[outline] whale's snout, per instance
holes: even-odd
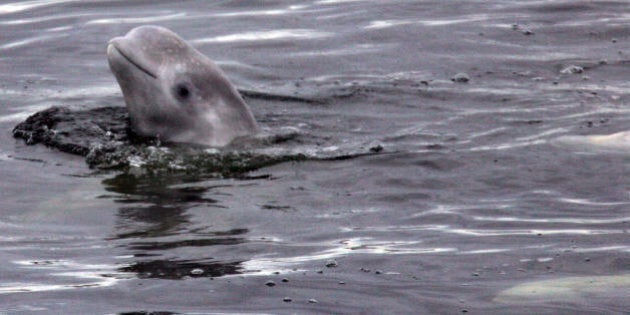
[[[114,37],[107,42],[107,50],[106,48],[108,58],[110,59],[112,58],[118,54],[120,54],[119,51],[120,43],[123,38],[121,37]]]
[[[128,41],[124,41],[124,37],[117,37],[109,40],[107,47],[107,55],[110,65],[115,64],[127,64],[131,65],[138,70],[152,78],[157,78],[157,69],[146,56],[143,56],[141,50],[136,49],[133,44]],[[112,69],[115,75],[121,70]],[[126,67],[120,66],[121,69]]]
[[[107,56],[110,57],[115,53],[116,49],[114,45],[110,43],[108,43],[107,48]]]

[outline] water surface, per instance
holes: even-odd
[[[610,133],[630,129],[628,68],[630,8],[625,1],[359,1],[166,1],[38,1],[0,3],[0,184],[0,313],[116,313],[139,312],[192,313],[443,313],[499,314],[624,313],[630,309],[630,236],[629,155],[620,152],[587,154],[549,143],[560,136]],[[12,139],[12,126],[36,111],[58,104],[77,109],[124,105],[120,91],[106,64],[106,41],[144,23],[170,27],[219,64],[239,88],[321,99],[323,103],[253,99],[248,102],[261,125],[295,127],[331,145],[373,141],[383,144],[384,153],[345,160],[288,162],[258,170],[241,179],[176,175],[147,176],[90,170],[81,158]],[[463,72],[471,79],[465,84],[450,79]],[[563,70],[579,66],[581,72]]]

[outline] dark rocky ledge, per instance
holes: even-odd
[[[290,131],[275,130],[272,134],[257,135],[250,138],[238,139],[238,143],[219,149],[190,144],[160,143],[159,139],[151,137],[142,137],[134,133],[130,127],[128,113],[126,107],[105,107],[86,110],[72,110],[66,107],[55,106],[33,114],[13,129],[13,137],[22,139],[29,145],[42,144],[67,153],[84,156],[88,165],[92,168],[103,169],[114,169],[144,173],[183,172],[203,175],[238,176],[263,167],[287,161],[316,160],[339,160],[380,153],[384,148],[379,144],[374,144],[352,146],[332,152],[326,149],[314,135],[304,135],[294,130]]]

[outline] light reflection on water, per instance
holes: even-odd
[[[387,28],[397,26],[419,24],[425,26],[433,27],[442,26],[448,26],[448,25],[465,23],[486,21],[486,20],[490,19],[490,15],[472,15],[461,19],[445,20],[394,20],[372,21],[369,25],[364,28],[369,29],[374,29]]]
[[[283,15],[291,14],[293,12],[299,12],[309,7],[310,6],[304,5],[290,5],[286,9],[266,10],[256,10],[237,12],[230,12],[214,14],[213,13],[212,17],[248,17],[252,16]]]
[[[76,2],[80,2],[76,0],[32,0],[30,1],[26,1],[16,2],[5,4],[0,5],[0,14],[7,14],[14,13],[31,10],[46,6],[57,5],[65,3]]]
[[[57,35],[48,35],[37,37],[21,40],[1,45],[0,50],[7,50],[30,45],[36,44],[40,45],[46,42],[50,42],[60,38],[70,36],[66,34],[59,34]]]
[[[299,266],[309,262],[317,262],[323,267],[327,261],[341,258],[352,255],[418,255],[448,253],[457,252],[456,248],[443,248],[421,247],[416,246],[422,241],[381,241],[371,238],[352,238],[338,240],[333,242],[336,246],[322,251],[318,251],[308,255],[284,257],[255,257],[244,263],[244,269],[254,271],[252,275],[271,274],[279,270],[290,270],[295,266]],[[486,249],[467,253],[474,254],[478,254],[501,251],[502,250]],[[327,244],[314,244],[302,243],[301,246],[310,246],[314,248],[319,248]],[[273,252],[268,256],[275,256]]]
[[[236,42],[259,41],[276,40],[280,39],[285,40],[293,39],[295,40],[304,39],[302,40],[322,38],[332,35],[331,34],[324,32],[306,29],[287,29],[283,30],[275,30],[265,31],[249,32],[229,35],[225,35],[208,38],[197,39],[190,41],[197,44],[214,43],[227,43]]]
[[[599,219],[577,218],[550,218],[540,219],[517,217],[491,217],[473,216],[473,220],[486,221],[509,222],[517,222],[550,223],[561,223],[584,224],[601,224],[622,223],[630,221],[630,217],[624,217],[608,219]]]
[[[442,232],[448,234],[453,234],[478,237],[495,236],[513,236],[518,235],[527,236],[564,234],[569,235],[596,235],[619,234],[625,234],[627,230],[601,229],[544,229],[540,228],[536,229],[508,229],[504,228],[500,229],[463,229],[456,226],[448,225],[418,225],[416,226],[390,226],[364,227],[360,229],[372,232],[394,232],[398,231],[402,232],[413,231],[433,231]],[[340,230],[348,232],[357,230],[356,228],[343,228]],[[482,220],[484,221],[513,222],[509,220],[502,220]],[[521,222],[531,222],[542,223],[539,221],[533,221],[525,220]],[[548,222],[553,223],[553,221]]]
[[[115,272],[114,266],[102,265],[101,264],[89,265],[72,261],[64,260],[52,261],[49,260],[45,261],[21,261],[11,262],[19,266],[17,268],[31,271],[35,270],[39,272],[45,270],[46,274],[52,277],[70,279],[70,281],[58,281],[66,284],[51,284],[31,282],[26,282],[4,283],[0,285],[0,294],[52,291],[60,291],[78,289],[115,286],[121,278],[131,276]]]
[[[152,23],[157,23],[166,21],[170,21],[187,18],[187,13],[176,13],[174,14],[168,14],[159,16],[143,17],[116,18],[98,19],[88,21],[85,25],[98,24],[118,24],[125,23],[123,24]]]

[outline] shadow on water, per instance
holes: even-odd
[[[117,214],[116,230],[110,240],[124,240],[121,246],[132,252],[133,261],[118,268],[118,272],[135,273],[138,278],[152,278],[178,280],[191,277],[219,277],[227,275],[240,274],[242,261],[221,261],[220,258],[206,257],[198,260],[184,259],[164,259],[162,253],[183,248],[194,248],[241,244],[247,241],[245,236],[250,230],[243,228],[238,228],[220,231],[205,231],[201,228],[192,230],[189,228],[193,223],[187,211],[192,208],[202,206],[208,209],[223,209],[218,200],[204,196],[223,186],[206,186],[184,187],[177,186],[197,181],[197,177],[137,176],[124,173],[102,181],[105,189],[117,195],[104,198],[114,198],[116,202],[122,204]],[[180,239],[184,235],[188,239]]]
[[[185,278],[208,277],[219,277],[229,275],[240,274],[241,262],[221,263],[207,263],[187,261],[152,260],[154,261],[146,261],[138,262],[126,267],[117,269],[122,272],[132,272],[137,274],[139,278],[145,279],[150,278],[156,279],[181,280]]]

